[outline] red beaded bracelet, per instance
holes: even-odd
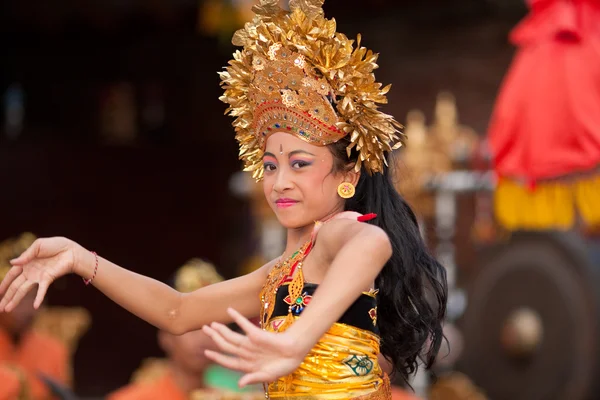
[[[95,265],[92,277],[89,279],[84,279],[82,278],[85,284],[85,285],[89,285],[94,279],[96,277],[98,266],[99,261],[98,260],[98,256],[96,252],[92,251],[91,253],[95,256]]]

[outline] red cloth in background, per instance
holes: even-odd
[[[503,83],[496,103],[488,133],[490,145],[494,158],[494,168],[499,176],[522,179],[530,183],[543,179],[560,177],[576,172],[588,171],[600,165],[600,0],[531,0],[531,13],[511,32],[511,40],[519,49]]]

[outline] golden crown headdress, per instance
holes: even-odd
[[[277,0],[261,0],[253,9],[255,18],[235,33],[232,42],[244,49],[236,51],[226,70],[219,73],[225,93],[219,99],[228,104],[227,113],[235,118],[233,124],[240,147],[239,157],[244,161],[246,171],[252,171],[257,181],[264,175],[262,159],[266,139],[273,132],[289,132],[310,143],[320,145],[331,144],[350,134],[349,154],[354,147],[360,153],[355,168],[358,172],[363,165],[369,173],[381,172],[386,161],[384,154],[402,146],[401,126],[392,116],[379,111],[378,105],[387,103],[386,95],[391,85],[384,86],[375,80],[374,72],[378,55],[360,45],[360,34],[356,43],[337,31],[335,19],[326,19],[322,10],[323,0],[289,0],[290,12],[280,8]]]
[[[213,265],[203,260],[196,258],[190,260],[184,265],[178,269],[175,275],[174,288],[180,292],[184,293],[188,293],[209,285],[223,281],[224,279],[216,270]]]

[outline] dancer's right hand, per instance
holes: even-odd
[[[76,243],[63,237],[48,238],[38,239],[18,257],[11,261],[12,267],[0,284],[0,312],[10,312],[37,283],[38,287],[34,304],[36,309],[40,306],[50,284],[58,278],[73,272],[77,261],[77,255],[84,254],[83,248]]]

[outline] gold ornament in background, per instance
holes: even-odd
[[[13,250],[15,253],[15,258],[22,253],[28,248],[32,245],[37,238],[34,234],[29,232],[25,232],[18,237],[13,244]]]
[[[472,158],[480,142],[480,138],[472,128],[459,124],[458,112],[454,95],[448,92],[440,92],[437,97],[434,122],[428,130],[433,140],[449,155],[453,162],[455,168],[462,167],[469,167],[468,163]]]
[[[168,371],[169,363],[168,359],[162,358],[157,358],[151,357],[143,360],[140,366],[136,369],[132,375],[131,379],[131,383],[142,384],[152,383],[163,376]]]
[[[269,261],[266,258],[259,254],[254,254],[246,259],[242,264],[240,270],[240,275],[248,274],[255,271],[265,265]]]
[[[188,261],[184,266],[180,267],[176,273],[174,285],[176,290],[183,293],[189,293],[201,288],[216,283],[221,282],[225,279],[218,273],[213,265],[203,260],[195,258]]]
[[[325,18],[322,11],[323,0],[289,0],[290,13],[280,8],[277,0],[262,0],[252,8],[256,16],[234,35],[232,43],[244,49],[236,51],[225,72],[220,73],[224,95],[219,99],[230,105],[226,112],[235,118],[233,124],[240,147],[239,157],[244,161],[246,171],[252,171],[254,179],[261,179],[264,173],[262,159],[269,123],[273,123],[271,130],[288,131],[309,142],[320,145],[333,139],[338,133],[350,136],[348,151],[354,148],[361,154],[355,167],[358,171],[363,164],[369,173],[382,171],[386,153],[401,146],[400,124],[391,116],[379,111],[379,104],[387,103],[386,95],[390,88],[375,81],[374,72],[378,55],[360,45],[360,35],[356,43],[337,31],[335,20]],[[289,56],[294,65],[281,61]],[[280,75],[288,66],[290,75]]]
[[[203,0],[198,8],[198,27],[199,31],[206,35],[217,36],[224,38],[226,34],[228,37],[233,32],[241,26],[242,26],[246,19],[242,19],[245,11],[229,1],[219,0]]]
[[[229,40],[229,36],[236,30],[244,26],[244,23],[252,19],[254,15],[252,11],[252,7],[256,0],[201,0],[198,9],[198,30],[206,35],[215,36]],[[287,1],[281,0],[282,8]]]
[[[266,220],[276,218],[274,213],[268,201],[265,196],[262,183],[260,182],[256,182],[249,177],[247,178],[253,181],[250,183],[251,187],[250,195],[251,205],[252,212],[254,217],[258,220]]]
[[[452,162],[446,151],[435,143],[429,135],[424,114],[418,110],[413,110],[408,113],[405,132],[409,139],[406,145],[399,151],[395,160],[398,178],[396,182],[396,188],[419,215],[424,216],[431,216],[434,212],[434,200],[431,194],[424,190],[424,186],[429,179],[438,175],[446,173],[452,169]]]
[[[488,400],[488,397],[464,374],[457,372],[453,372],[439,377],[434,384],[430,387],[428,399],[433,400]]]
[[[5,276],[11,268],[10,260],[16,258],[28,248],[36,240],[36,236],[29,232],[25,232],[16,238],[10,238],[0,242],[0,283],[4,278]]]
[[[10,265],[0,265],[0,282],[2,282],[2,281],[11,268]]]
[[[74,354],[80,339],[89,329],[91,322],[91,317],[89,313],[86,309],[79,307],[64,307],[55,306],[49,307],[41,308],[36,315],[33,325],[33,329],[53,337],[61,342],[67,347],[71,354]]]

